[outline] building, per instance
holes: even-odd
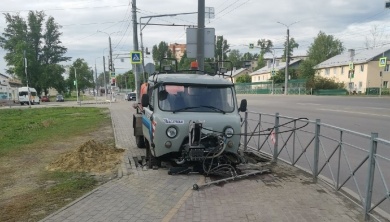
[[[241,76],[245,75],[250,73],[250,70],[246,68],[242,68],[238,69],[234,68],[233,67],[232,76],[233,83],[236,83],[238,77],[239,78]]]
[[[285,70],[286,64],[286,62],[281,62],[281,61],[277,59],[276,58],[274,63],[272,63],[272,60],[267,60],[267,65],[264,67],[249,74],[252,78],[252,83],[259,82],[269,82],[271,77],[272,77],[272,72],[274,69],[275,73],[282,70]],[[300,59],[294,59],[290,60],[289,64],[289,68],[298,68],[301,61],[303,61],[303,60],[299,58]]]
[[[6,75],[0,73],[0,104],[5,103],[7,103],[8,100],[14,101],[18,100],[18,88],[22,86],[22,84],[19,80],[13,79],[9,77]]]
[[[169,45],[169,49],[171,50],[177,61],[180,61],[186,50],[186,44],[182,44],[174,43]]]
[[[355,91],[358,93],[365,93],[367,88],[376,87],[388,88],[390,79],[389,65],[389,61],[387,61],[385,67],[379,67],[379,62],[380,58],[385,57],[389,58],[390,54],[390,48],[373,48],[375,49],[356,50],[355,54],[352,59],[349,51],[333,57],[315,66],[316,72],[319,75],[323,77],[332,78],[336,81],[345,83],[345,88],[350,91]],[[350,68],[350,64],[353,64],[353,68],[354,72],[353,75],[349,75]],[[379,74],[382,73],[382,76]]]

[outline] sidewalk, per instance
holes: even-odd
[[[116,144],[118,148],[124,148],[126,152],[120,172],[121,177],[113,180],[103,185],[75,201],[66,207],[42,220],[44,221],[132,221],[136,222],[159,221],[233,221],[310,221],[363,221],[363,216],[359,208],[320,182],[316,184],[312,183],[312,179],[297,169],[293,167],[279,163],[271,174],[255,176],[217,186],[213,185],[196,191],[192,190],[193,183],[202,184],[205,180],[204,176],[195,174],[170,176],[164,168],[156,170],[137,168],[132,157],[145,156],[145,149],[140,149],[136,147],[132,129],[132,115],[135,111],[131,106],[132,102],[122,101],[109,104],[114,128]]]

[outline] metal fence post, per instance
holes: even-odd
[[[273,162],[277,163],[278,149],[278,142],[279,126],[279,113],[275,113],[275,117],[274,134],[275,141],[274,145]]]
[[[317,179],[318,170],[319,160],[319,156],[320,138],[320,127],[321,123],[320,119],[316,119],[315,130],[315,140],[314,155],[313,172],[313,182],[315,182],[316,184],[318,177]]]
[[[365,206],[364,204],[365,210],[365,221],[368,221],[370,217],[369,215],[371,206],[372,196],[373,185],[374,181],[375,165],[375,157],[377,150],[377,143],[376,138],[378,137],[378,133],[371,133],[371,144],[368,162],[368,176],[366,190]]]
[[[244,151],[248,150],[247,149],[247,144],[248,146],[247,142],[248,144],[247,140],[248,124],[248,112],[245,112],[244,127]]]

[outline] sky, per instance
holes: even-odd
[[[217,36],[223,35],[228,42],[230,49],[236,49],[243,53],[258,53],[259,49],[249,49],[248,45],[260,39],[269,39],[273,41],[275,48],[281,48],[286,39],[287,25],[291,35],[300,46],[294,50],[294,55],[305,55],[309,46],[320,31],[333,36],[343,42],[346,49],[364,50],[367,40],[373,43],[373,33],[376,33],[376,45],[390,44],[390,9],[385,8],[385,0],[275,0],[271,1],[259,0],[205,0],[205,6],[214,9],[214,17],[206,18],[205,23],[207,28],[214,28]],[[10,0],[1,0],[0,31],[1,35],[6,25],[3,13],[18,14],[26,18],[29,10],[44,11],[47,16],[52,16],[58,24],[62,26],[60,41],[68,49],[66,56],[73,58],[63,65],[69,65],[78,58],[83,58],[91,68],[96,68],[98,73],[103,72],[103,56],[108,57],[109,35],[111,36],[114,62],[117,73],[122,73],[131,69],[129,53],[133,48],[133,30],[131,12],[131,0]],[[148,25],[143,28],[143,45],[151,50],[153,46],[163,41],[170,43],[186,43],[186,27],[197,25],[197,14],[192,14],[175,16],[155,17],[151,19],[150,24],[174,24],[180,26],[164,26]],[[198,1],[192,0],[138,0],[136,4],[137,8],[137,21],[140,22],[140,17],[182,13],[198,12]],[[3,58],[6,52],[0,47],[0,73],[5,74],[6,64]],[[279,57],[283,53],[283,49],[276,49],[275,54]],[[146,63],[152,62],[150,56],[144,59]],[[140,32],[138,26],[138,41],[140,46]],[[147,18],[143,18],[141,22],[146,22]],[[271,54],[265,56],[273,57]]]

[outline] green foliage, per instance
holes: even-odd
[[[310,46],[307,52],[308,54],[308,59],[304,61],[300,64],[300,78],[310,79],[314,78],[315,74],[314,66],[322,62],[343,52],[345,48],[344,47],[341,41],[335,38],[331,35],[327,35],[323,32],[320,31],[314,41]]]
[[[309,88],[316,89],[343,89],[345,86],[346,85],[342,82],[338,82],[333,78],[327,78],[319,76],[315,76],[315,77],[308,79],[307,83],[306,84],[307,89],[311,89]]]
[[[261,47],[260,48],[260,53],[258,57],[258,61],[257,65],[256,70],[261,68],[265,66],[266,64],[265,65],[264,55],[267,53],[271,52],[271,47],[272,49],[273,45],[272,41],[268,39],[269,40],[263,39],[259,39],[257,42],[257,46]]]
[[[43,91],[47,92],[51,86],[60,92],[64,91],[64,81],[61,75],[64,70],[58,63],[71,59],[64,56],[67,50],[66,48],[61,46],[60,36],[63,34],[58,31],[61,27],[55,22],[53,17],[49,16],[45,23],[45,15],[43,11],[30,11],[26,20],[18,14],[17,15],[5,14],[6,26],[0,38],[0,46],[7,52],[4,58],[7,63],[8,68],[6,72],[11,75],[19,78],[25,85],[27,81],[24,64],[24,53],[27,59],[27,73],[29,85],[36,88],[39,94]]]
[[[229,43],[228,45],[226,38],[225,40],[223,36],[218,36],[216,40],[215,52],[215,56],[216,60],[220,61],[225,60],[226,60],[227,56],[227,54],[226,53],[230,51],[229,48],[230,48]]]
[[[158,46],[156,45],[153,46],[152,53],[153,54],[152,57],[155,64],[156,65],[158,65],[160,61],[164,58],[173,58],[173,56],[172,52],[169,48],[168,44],[166,42],[162,41],[163,42],[160,42]]]
[[[245,74],[240,76],[236,79],[236,83],[251,83],[251,76],[249,74]]]
[[[320,31],[316,38],[315,38],[313,43],[310,46],[307,52],[308,54],[309,59],[314,61],[317,65],[318,64],[322,62],[343,52],[345,48],[344,47],[341,41],[335,38],[331,35],[327,35],[323,32]]]
[[[70,70],[70,74],[68,79],[67,80],[67,85],[71,91],[76,89],[76,86],[74,85],[74,81],[77,75],[77,81],[78,93],[88,88],[93,88],[94,86],[94,82],[93,73],[86,62],[85,63],[84,59],[78,58],[73,63],[69,70]]]
[[[242,54],[240,54],[239,50],[235,49],[233,51],[232,49],[228,56],[227,60],[231,62],[232,63],[225,63],[225,67],[226,67],[230,70],[232,70],[234,68],[232,67],[241,68],[242,64],[241,60]]]
[[[290,38],[289,42],[288,53],[289,58],[291,58],[293,54],[293,51],[294,49],[299,47],[299,44],[295,42],[295,39],[294,38]],[[287,41],[285,41],[284,46],[283,53],[283,57],[282,61],[285,62],[286,60],[286,55]]]
[[[299,66],[299,72],[300,70],[299,77],[302,79],[308,79],[314,77],[315,73],[315,70],[312,68],[316,65],[314,61],[309,59],[302,61]]]
[[[96,129],[103,124],[109,124],[110,122],[107,115],[103,113],[101,109],[95,108],[85,108],[64,107],[60,108],[25,109],[0,110],[0,142],[0,156],[12,151],[23,149],[31,144],[51,141],[55,142],[61,139],[66,139],[70,137],[85,133],[85,130]]]
[[[284,83],[285,81],[285,70],[280,70],[276,72],[275,76],[271,76],[270,80],[274,80],[274,83]],[[288,69],[288,72],[290,79],[298,79],[299,77],[299,70],[295,69]]]
[[[195,61],[195,59],[191,59],[187,57],[187,52],[185,51],[182,57],[179,62],[178,67],[179,70],[188,70],[190,69],[190,65],[192,61]]]

